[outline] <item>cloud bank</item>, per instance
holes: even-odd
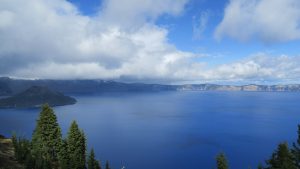
[[[178,15],[183,11],[186,0],[159,0],[155,3],[149,0],[142,3],[136,0],[120,1],[115,0],[105,1],[102,9],[97,16],[91,17],[81,15],[77,8],[70,3],[64,0],[30,0],[26,1],[14,0],[3,0],[0,6],[0,71],[2,75],[13,75],[23,77],[56,78],[119,78],[120,76],[153,77],[163,77],[174,71],[174,67],[182,60],[192,56],[193,54],[177,50],[176,47],[168,43],[167,35],[168,31],[164,28],[156,26],[153,22],[161,14]]]
[[[85,16],[72,4],[65,0],[29,0],[25,1],[19,0],[1,0],[0,5],[0,76],[9,76],[25,78],[76,79],[108,79],[123,80],[130,79],[136,81],[155,81],[180,82],[184,81],[205,82],[228,81],[281,81],[290,81],[294,79],[300,79],[300,62],[299,57],[285,56],[271,56],[264,54],[258,54],[230,64],[210,67],[208,63],[202,62],[199,54],[178,50],[168,39],[168,29],[155,24],[156,19],[163,15],[180,16],[183,12],[188,0],[146,0],[142,3],[138,0],[105,0],[99,12],[94,16]],[[227,13],[218,30],[218,36],[222,37],[227,31]],[[200,18],[199,33],[203,32],[208,18],[204,13]],[[232,0],[225,12],[232,10],[231,5],[237,3],[236,8],[241,8],[237,0]],[[290,28],[296,33],[298,28],[294,28],[292,23]],[[253,6],[257,7],[257,1],[252,1]],[[275,35],[281,40],[282,35]],[[246,38],[253,34],[247,34]],[[274,34],[270,33],[268,37]],[[282,40],[291,40],[287,38]]]
[[[299,83],[300,75],[300,57],[295,56],[295,57],[288,56],[286,55],[274,56],[264,53],[258,53],[253,55],[239,61],[229,64],[223,64],[212,70],[209,70],[203,74],[205,74],[204,78],[211,80],[218,79],[221,81],[231,81],[249,83],[276,83],[280,82],[289,83]]]
[[[223,19],[216,29],[215,33],[215,37],[219,40],[226,36],[232,38],[237,39],[241,41],[256,40],[262,41],[265,43],[272,43],[296,40],[300,39],[300,0],[235,0],[231,0],[225,10]]]

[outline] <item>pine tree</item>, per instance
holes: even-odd
[[[99,163],[95,158],[94,150],[92,148],[91,150],[88,158],[87,165],[88,165],[88,169],[97,169],[101,168]]]
[[[295,163],[298,168],[300,168],[300,125],[298,125],[298,138],[296,143],[293,143],[293,147],[292,152],[295,158]]]
[[[95,150],[91,149],[90,154],[89,154],[87,163],[88,169],[94,169],[95,167],[95,156],[94,151]]]
[[[217,163],[217,168],[220,169],[228,169],[228,163],[224,153],[219,153],[221,154],[217,155],[216,159]]]
[[[19,162],[25,164],[26,166],[28,162],[28,165],[30,161],[28,161],[29,157],[31,157],[31,151],[30,153],[31,148],[31,144],[30,141],[22,137],[18,137],[14,134],[13,134],[12,138],[13,148],[14,146],[15,157]]]
[[[258,169],[264,169],[263,165],[261,164],[259,164],[257,168]]]
[[[67,140],[62,140],[60,151],[58,155],[59,159],[59,165],[61,169],[69,169],[70,167],[69,159],[70,161],[70,159],[68,151],[68,145]]]
[[[16,133],[13,133],[12,136],[12,143],[15,151],[17,151],[17,137]]]
[[[52,110],[47,104],[42,106],[42,110],[40,113],[39,119],[37,121],[37,125],[34,131],[32,138],[32,146],[33,144],[32,152],[35,157],[37,166],[35,167],[40,168],[55,168],[59,151],[60,151],[62,134],[61,136],[61,130],[58,124],[56,115],[55,115],[53,110]]]
[[[83,132],[79,130],[78,126],[76,122],[77,121],[73,121],[70,127],[68,134],[67,142],[68,144],[68,151],[70,159],[70,168],[75,169],[85,169],[85,165],[86,149],[86,143],[85,137]]]
[[[110,169],[110,166],[108,161],[106,161],[105,169]]]
[[[100,162],[96,160],[95,163],[95,169],[101,169],[101,167]]]
[[[80,156],[81,154],[80,159],[80,163],[83,168],[86,168],[86,150],[87,152],[86,147],[86,138],[83,130],[81,130],[80,135],[80,146],[78,147],[80,150]]]
[[[266,169],[297,169],[297,168],[294,163],[293,159],[293,155],[289,149],[287,143],[282,143],[280,144],[279,144],[277,149],[272,155],[271,159],[267,161],[267,165]]]
[[[33,169],[35,165],[35,161],[33,157],[32,156],[31,152],[29,151],[27,155],[26,154],[25,165],[26,167],[24,168],[29,169]]]

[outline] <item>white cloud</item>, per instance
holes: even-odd
[[[218,65],[218,66],[211,68],[203,67],[196,72],[192,72],[193,75],[199,79],[208,82],[222,81],[223,82],[232,82],[255,83],[268,83],[272,82],[277,83],[300,83],[300,56],[293,56],[295,57],[285,55],[275,56],[270,55],[265,53],[259,53],[254,55],[253,55],[239,61],[236,61],[229,64]]]
[[[234,0],[230,0],[230,1],[224,12],[224,17],[222,21],[218,26],[215,32],[215,37],[219,40],[225,36],[243,41],[252,40],[250,39],[260,40],[266,43],[270,43],[288,41],[300,39],[300,0]]]
[[[155,19],[164,14],[179,16],[184,9],[187,0],[160,0],[154,1],[146,0],[143,4],[136,0],[119,1],[115,0],[106,1],[98,15],[93,17],[82,15],[74,5],[64,0],[1,0],[0,5],[0,76],[10,76],[26,78],[49,78],[58,79],[87,78],[123,79],[130,79],[138,81],[152,80],[173,82],[184,81],[210,82],[215,81],[237,81],[241,80],[258,81],[271,80],[278,81],[290,79],[300,79],[300,57],[282,56],[269,56],[262,54],[229,64],[211,67],[208,63],[201,62],[201,54],[190,53],[179,50],[167,40],[168,30],[155,24]],[[200,25],[205,26],[205,15],[201,20]]]
[[[188,0],[142,0],[144,1],[136,0],[122,0],[124,1],[116,0],[105,0],[103,7],[102,16],[105,20],[106,23],[112,23],[120,25],[124,27],[137,27],[141,26],[144,22],[152,22],[156,20],[160,16],[164,14],[176,16],[181,14],[184,8],[184,7]]]
[[[75,6],[64,0],[55,0],[51,1],[43,0],[30,0],[26,1],[14,0],[2,0],[0,4],[0,74],[26,77],[49,78],[118,78],[122,76],[142,77],[146,78],[155,77],[162,77],[170,74],[172,65],[176,62],[193,55],[193,54],[177,50],[173,45],[169,43],[167,38],[168,30],[164,28],[156,26],[153,22],[161,14],[178,15],[182,12],[187,1],[185,0],[158,0],[154,2],[149,0],[143,2],[132,0],[123,1],[109,0],[105,1],[102,9],[97,16],[93,17],[85,16],[81,15]]]
[[[204,11],[206,12],[202,12],[199,18],[196,16],[193,17],[193,38],[196,39],[201,39],[205,30],[206,30],[209,18],[210,15],[208,11]]]

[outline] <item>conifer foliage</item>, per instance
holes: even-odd
[[[38,120],[37,121],[37,125],[34,131],[32,138],[32,152],[33,156],[37,159],[36,163],[36,167],[41,168],[46,165],[46,166],[51,168],[55,168],[55,165],[57,165],[58,158],[58,154],[60,150],[61,140],[62,137],[61,130],[57,121],[57,118],[53,111],[48,105],[44,105],[41,112]]]
[[[105,169],[111,169],[108,161],[106,161]]]
[[[74,169],[85,169],[85,165],[86,149],[86,142],[85,137],[83,131],[80,131],[80,130],[76,122],[74,120],[71,125],[70,129],[68,133],[67,143],[68,145],[68,150],[70,161],[70,167]]]
[[[66,139],[63,140],[60,127],[57,121],[57,118],[52,108],[47,105],[44,105],[37,121],[36,127],[33,133],[32,139],[31,141],[27,139],[13,135],[12,140],[15,152],[15,157],[20,163],[24,164],[26,169],[86,169],[86,139],[83,130],[80,130],[76,121],[73,121],[71,125]],[[89,155],[88,162],[88,169],[101,169],[99,162],[95,159],[95,155],[93,149]]]
[[[264,169],[297,169],[297,168],[294,163],[293,159],[294,159],[293,155],[290,150],[287,144],[288,143],[282,143],[280,144],[279,144],[277,149],[272,155],[271,159],[267,161],[267,167]]]
[[[266,165],[265,166],[261,164],[256,168],[259,169],[300,169],[300,162],[299,164],[300,158],[300,125],[298,125],[298,138],[296,143],[293,143],[293,147],[294,148],[290,149],[287,143],[283,143],[279,144],[277,148],[273,153],[270,159],[266,161]],[[225,156],[222,152],[216,157],[217,165],[217,169],[229,169],[227,161]]]
[[[66,139],[63,139],[60,148],[61,146],[59,154],[59,165],[61,168],[62,169],[69,169],[70,167],[70,158],[68,150],[68,144]]]
[[[101,169],[99,162],[95,159],[95,156],[94,151],[92,148],[88,157],[87,166],[88,164],[88,169]]]
[[[31,145],[30,141],[24,138],[20,137],[17,138],[16,134],[13,134],[12,138],[12,142],[14,147],[15,154],[15,158],[20,162],[26,164],[27,167],[25,168],[33,168],[34,166],[34,162],[32,158],[31,151]]]
[[[221,154],[217,155],[216,159],[217,163],[217,169],[228,169],[228,163],[224,153],[219,153]]]
[[[298,125],[298,138],[296,143],[293,143],[293,147],[292,152],[295,158],[295,165],[300,169],[300,125]]]

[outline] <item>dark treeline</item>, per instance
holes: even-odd
[[[96,160],[93,148],[87,157],[86,142],[86,138],[83,130],[80,130],[76,122],[77,121],[73,121],[70,127],[66,138],[63,138],[59,124],[58,124],[56,116],[53,111],[48,105],[44,105],[37,121],[37,124],[32,136],[32,140],[29,140],[22,137],[17,137],[14,133],[12,140],[14,146],[16,159],[28,169],[96,169],[101,169],[100,162]],[[106,169],[110,169],[108,161],[105,166]]]
[[[294,142],[292,147],[290,148],[286,142],[280,143],[277,148],[272,154],[270,158],[266,161],[264,165],[260,163],[257,169],[300,169],[300,125],[298,125],[298,138],[296,142]],[[229,169],[228,163],[224,153],[220,153],[216,158],[217,166],[218,169]]]

